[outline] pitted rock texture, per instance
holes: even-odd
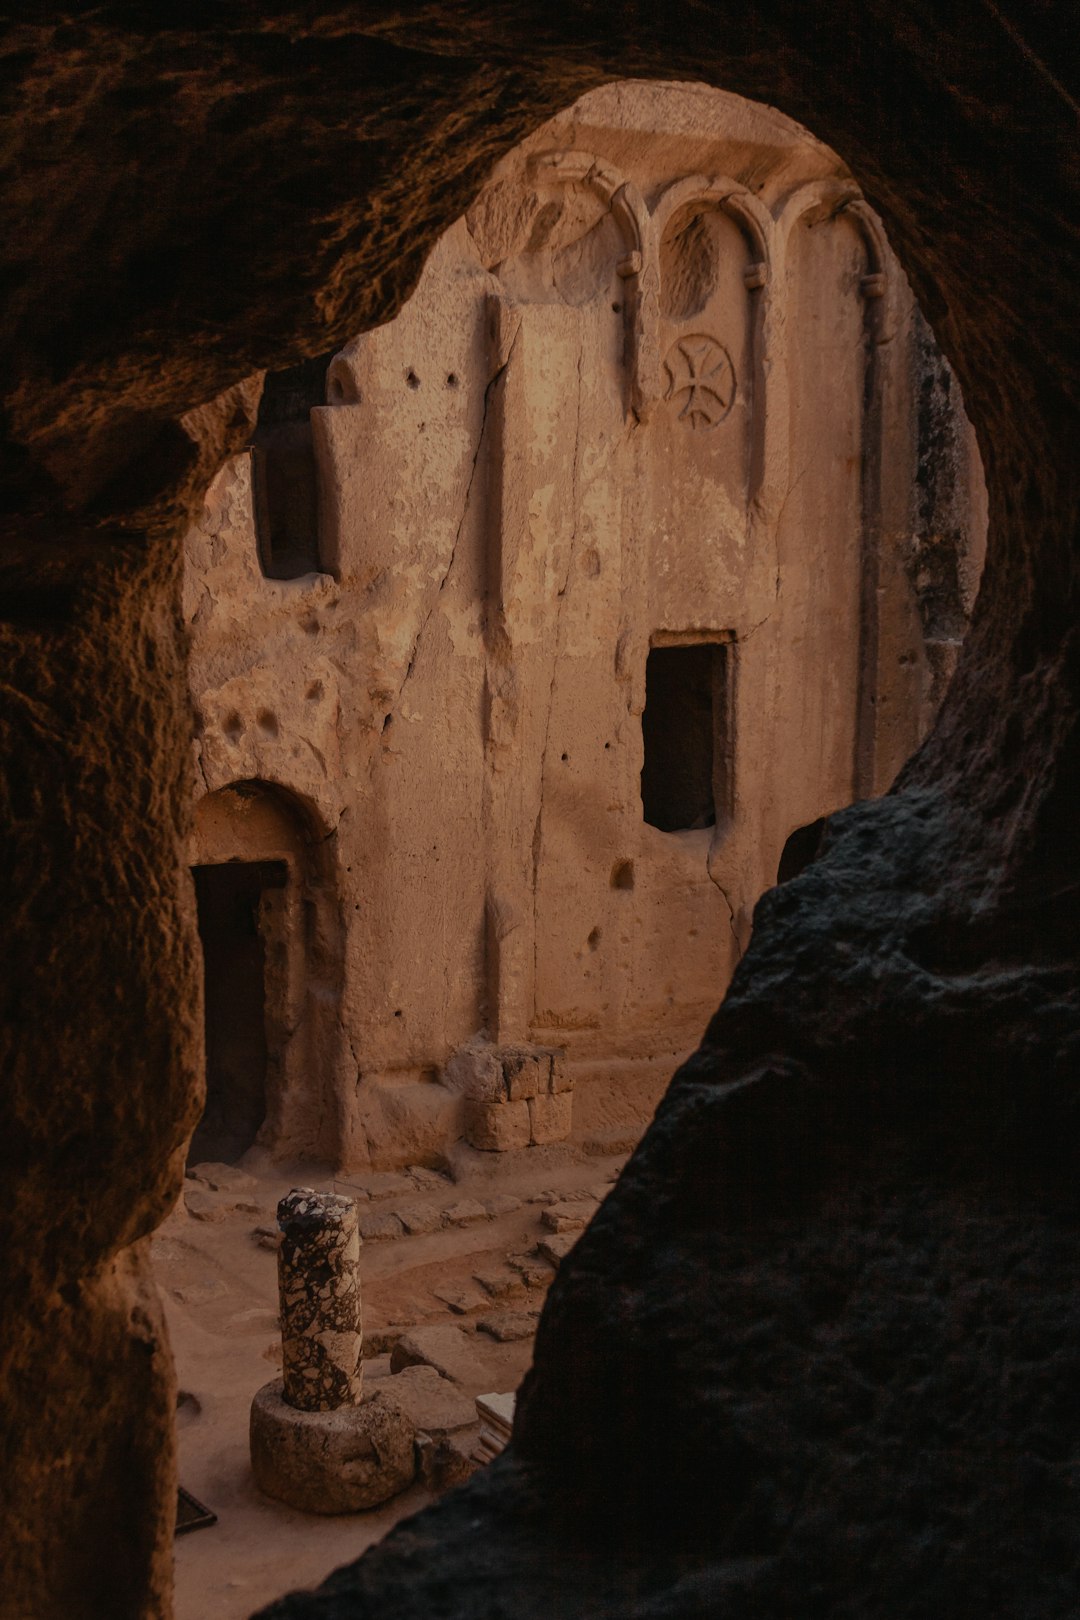
[[[932,10],[917,0],[620,8],[531,3],[301,8],[272,0],[258,8],[59,6],[9,28],[4,59],[4,439],[0,446],[4,913],[0,1331],[6,1616],[167,1616],[173,1497],[170,1373],[137,1245],[177,1195],[186,1138],[199,1112],[199,996],[192,899],[181,873],[189,733],[179,612],[179,535],[218,464],[251,433],[250,373],[327,350],[400,308],[436,235],[468,206],[495,157],[594,83],[634,75],[702,80],[779,106],[840,152],[878,213],[961,385],[986,463],[991,518],[988,560],[973,626],[933,733],[886,800],[847,812],[825,857],[763,906],[728,1002],[623,1179],[559,1273],[509,1454],[316,1595],[278,1605],[280,1615],[825,1615],[1073,1616],[1077,1513],[1064,1494],[1077,1403],[1062,1407],[1063,1364],[1076,1340],[1060,1290],[1073,1273],[1077,989],[1075,783],[1080,777],[1077,532],[1080,527],[1076,65],[1065,11],[1019,0]],[[637,1534],[616,1556],[593,1517],[566,1528],[560,1504],[602,1505]],[[635,1448],[619,1436],[662,1435],[661,1414],[689,1432],[685,1457]],[[814,1297],[812,1266],[837,1281],[835,1304]],[[694,1505],[718,1497],[707,1548]]]
[[[306,1412],[327,1412],[359,1403],[363,1381],[361,1287],[358,1267],[360,1244],[356,1203],[343,1195],[296,1188],[278,1203],[277,1218],[283,1237],[277,1253],[278,1266],[284,1399],[293,1407]]]

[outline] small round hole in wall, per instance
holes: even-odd
[[[561,753],[561,762],[568,762],[568,753]]]
[[[600,943],[601,937],[601,931],[599,927],[594,927],[588,936],[587,943],[590,951],[595,951]]]
[[[277,717],[272,711],[263,710],[258,714],[257,721],[260,730],[269,737],[277,737],[279,733],[279,727]]]
[[[448,387],[453,389],[457,388],[459,384],[459,380],[456,373],[451,372],[447,377],[446,381]]]
[[[409,388],[414,390],[420,388],[420,380],[414,369],[409,368],[406,374],[406,381]]]
[[[611,306],[612,312],[617,314],[622,312],[622,305],[618,302],[613,302]]]
[[[332,405],[360,404],[363,397],[348,366],[344,361],[337,361],[332,364],[327,377],[327,400]]]
[[[245,729],[243,720],[237,712],[233,711],[226,718],[223,723],[222,729],[226,737],[231,741],[237,742],[243,734]]]

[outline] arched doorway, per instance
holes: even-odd
[[[339,1137],[332,1079],[340,957],[336,895],[325,834],[315,827],[314,814],[298,796],[275,784],[248,779],[205,796],[196,807],[192,862],[204,972],[206,1102],[191,1142],[189,1162],[216,1160],[234,1163],[257,1144],[277,1157],[294,1153],[333,1160]]]

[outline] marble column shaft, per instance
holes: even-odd
[[[355,1202],[347,1197],[305,1189],[293,1189],[278,1204],[277,1217],[283,1236],[278,1252],[278,1266],[284,1399],[293,1407],[306,1412],[329,1411],[358,1404],[362,1388],[362,1318],[358,1262],[360,1243]]]

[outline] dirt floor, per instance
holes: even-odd
[[[179,1375],[178,1419],[180,1484],[218,1516],[216,1524],[179,1535],[176,1542],[176,1620],[243,1620],[267,1600],[293,1588],[312,1586],[431,1499],[431,1487],[420,1481],[376,1511],[328,1518],[294,1511],[265,1497],[252,1481],[248,1455],[248,1416],[252,1395],[280,1369],[276,1290],[276,1203],[294,1185],[353,1195],[360,1205],[366,1389],[394,1376],[390,1359],[436,1365],[460,1414],[461,1397],[516,1390],[530,1362],[536,1320],[557,1265],[619,1173],[626,1154],[593,1158],[564,1145],[510,1154],[478,1154],[463,1149],[446,1174],[423,1168],[340,1178],[305,1167],[272,1167],[250,1153],[242,1168],[198,1164],[189,1169],[183,1199],[155,1236],[154,1253]],[[452,1434],[452,1469],[424,1464],[437,1487],[450,1471],[464,1467],[480,1435],[479,1422]]]

